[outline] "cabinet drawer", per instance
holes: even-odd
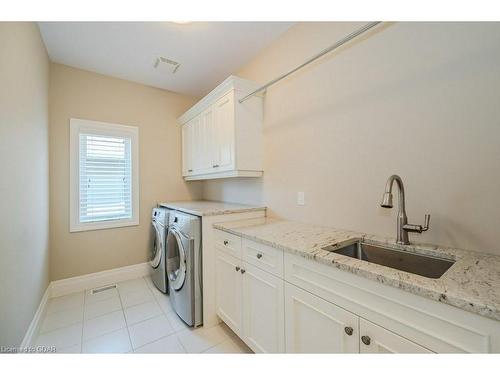
[[[219,250],[224,251],[229,254],[238,258],[240,260],[242,256],[241,251],[241,237],[219,230],[215,230],[215,248]]]
[[[243,260],[258,267],[263,270],[273,274],[283,279],[283,251],[272,247],[249,240],[243,238],[242,243],[242,248]]]

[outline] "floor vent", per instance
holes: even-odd
[[[116,289],[117,287],[117,285],[115,284],[111,285],[110,285],[97,288],[92,289],[91,292],[92,295],[95,294],[111,289]]]

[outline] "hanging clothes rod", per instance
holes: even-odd
[[[372,22],[365,25],[359,29],[349,34],[342,39],[338,41],[334,44],[328,47],[298,66],[289,71],[275,79],[260,87],[254,91],[239,100],[239,103],[242,103],[251,97],[255,95],[260,92],[264,91],[271,86],[292,74],[311,63],[323,56],[331,52],[364,33],[381,23],[381,20],[376,22]]]

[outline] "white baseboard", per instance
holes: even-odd
[[[45,311],[47,304],[48,300],[51,295],[51,284],[49,284],[46,289],[38,307],[27,331],[20,346],[21,349],[27,348],[32,345],[32,341],[35,335],[38,331],[40,323]]]
[[[151,266],[147,262],[138,264],[122,267],[85,275],[59,280],[51,282],[51,297],[56,297],[97,287],[124,281],[149,275],[151,271]]]

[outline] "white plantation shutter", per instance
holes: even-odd
[[[138,131],[137,127],[77,119],[70,119],[70,126],[71,177],[70,184],[70,232],[135,225],[139,225],[139,180]]]
[[[131,138],[113,137],[89,134],[79,134],[80,145],[79,182],[80,186],[79,209],[79,219],[81,223],[88,222],[123,219],[130,219],[132,215],[132,188],[131,184],[132,174],[131,151]]]

